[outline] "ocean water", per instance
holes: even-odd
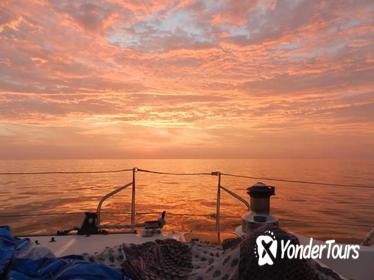
[[[132,180],[132,172],[108,174],[10,175],[0,176],[0,225],[9,225],[17,235],[53,233],[60,230],[79,226],[85,211],[95,211],[100,198],[108,192]],[[374,185],[374,161],[364,160],[340,160],[224,159],[163,159],[161,160],[34,160],[0,161],[0,172],[71,171],[88,170],[105,170],[137,167],[145,169],[176,172],[209,172],[218,170],[223,172],[262,177],[269,177],[350,184]],[[271,200],[272,214],[280,220],[280,225],[290,231],[321,239],[334,239],[345,242],[360,242],[374,225],[374,189],[324,186],[268,181],[264,182],[276,186],[276,194]],[[137,222],[154,219],[163,211],[167,211],[165,231],[185,231],[204,239],[215,239],[215,215],[217,176],[176,176],[139,173],[135,174],[137,180],[136,198]],[[131,188],[116,195],[104,204],[102,221],[106,223],[130,222]],[[240,217],[246,210],[244,206],[225,193],[222,193],[221,210],[222,217],[221,224],[222,231],[228,235],[241,223]],[[245,189],[254,184],[258,180],[237,178],[222,176],[222,185],[249,199]]]

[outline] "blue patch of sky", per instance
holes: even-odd
[[[243,36],[249,38],[250,36],[250,32],[248,28],[247,27],[243,27],[233,26],[231,25],[227,27],[227,32],[229,32],[231,36]]]
[[[205,28],[207,27],[198,23],[191,12],[184,10],[180,10],[161,20],[156,14],[150,19],[149,24],[153,27],[156,32],[164,33],[165,32],[178,36],[178,32],[185,34],[197,42],[209,42],[209,33]]]
[[[112,33],[108,35],[108,41],[111,45],[118,46],[123,48],[132,47],[137,47],[141,45],[141,42],[138,37],[134,36],[132,36],[124,32],[118,32],[116,33]]]
[[[285,43],[284,45],[284,43],[277,46],[273,48],[276,50],[291,50],[296,49],[300,47],[300,44],[296,43]]]
[[[361,23],[362,22],[357,19],[352,19],[347,22],[343,23],[340,26],[339,24],[339,29],[344,30],[354,27],[361,24]]]
[[[212,43],[213,40],[208,26],[201,24],[196,20],[191,12],[187,10],[180,10],[165,17],[157,12],[145,19],[144,21],[136,23],[119,31],[115,31],[108,36],[108,41],[112,44],[124,47],[136,47],[140,46],[143,40],[149,40],[153,37],[167,37],[171,36],[180,37],[187,37],[196,42],[201,43]],[[124,30],[131,30],[131,32],[122,31]]]

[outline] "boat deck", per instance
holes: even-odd
[[[42,246],[47,248],[50,250],[58,257],[69,255],[81,255],[84,253],[93,254],[102,252],[107,247],[112,247],[124,244],[138,244],[159,239],[173,238],[184,242],[184,237],[183,233],[167,233],[157,234],[151,237],[144,237],[140,234],[130,233],[112,233],[110,234],[99,234],[86,236],[84,235],[54,235],[32,236],[30,237],[26,236],[20,238],[29,238],[35,246]]]

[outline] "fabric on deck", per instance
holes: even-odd
[[[313,260],[285,259],[276,260],[273,266],[259,266],[254,250],[257,236],[268,230],[272,230],[279,241],[283,239],[298,245],[298,238],[276,227],[264,227],[243,238],[238,238],[225,243],[225,247],[213,246],[199,242],[184,243],[171,239],[159,240],[138,245],[124,245],[106,249],[102,253],[91,256],[86,256],[89,260],[108,265],[121,270],[133,279],[151,280],[155,279],[196,280],[210,279],[231,280],[241,279],[266,280],[344,280],[340,276],[330,269],[322,266]]]
[[[13,237],[8,227],[0,227],[0,279],[19,280],[79,280],[77,279],[94,280],[104,279],[111,280],[130,280],[130,278],[125,277],[122,273],[111,268],[103,265],[86,261],[80,256],[68,256],[60,258],[56,258],[48,249],[40,246],[33,246],[29,239],[21,239]]]

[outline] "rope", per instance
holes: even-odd
[[[366,188],[373,189],[374,187],[374,186],[362,185],[341,184],[335,183],[317,182],[313,181],[295,180],[286,179],[282,179],[267,177],[258,177],[242,175],[239,175],[227,173],[221,173],[221,175],[226,176],[232,177],[243,178],[259,180],[264,180],[282,182],[294,183],[305,184],[317,185],[330,186],[346,187],[359,188]]]
[[[133,171],[133,169],[121,169],[117,170],[107,170],[87,171],[55,171],[35,172],[1,172],[0,175],[40,175],[59,174],[94,174],[113,173],[117,173]]]
[[[94,174],[113,173],[117,173],[133,171],[133,169],[121,169],[117,170],[107,170],[87,171],[55,171],[35,172],[1,172],[0,175],[40,175],[59,174]]]
[[[364,185],[343,184],[323,182],[312,181],[298,180],[285,179],[268,177],[261,177],[242,175],[227,173],[222,173],[217,171],[213,172],[207,172],[185,173],[166,172],[135,168],[130,169],[108,170],[84,171],[56,171],[34,172],[0,172],[0,176],[3,175],[40,175],[63,174],[96,174],[113,173],[130,172],[137,171],[147,173],[163,175],[189,176],[216,176],[220,174],[224,176],[240,178],[244,178],[258,180],[265,180],[278,182],[282,182],[304,184],[316,185],[327,186],[348,187],[353,188],[361,188],[374,189],[374,186]]]
[[[142,169],[138,168],[137,171],[147,173],[157,174],[164,175],[169,175],[186,176],[205,176],[209,175],[209,176],[216,175],[210,172],[206,172],[190,173],[181,173],[165,172],[157,171]]]

